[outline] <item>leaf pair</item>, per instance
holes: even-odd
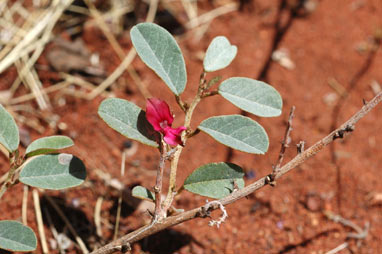
[[[19,131],[17,126],[12,116],[6,111],[4,107],[0,103],[0,143],[11,153],[17,150],[20,142],[19,137]],[[26,150],[26,157],[31,157],[37,155],[51,152],[56,150],[65,148],[69,147],[73,145],[73,141],[69,138],[65,136],[53,136],[49,137],[46,137],[36,140],[29,145]]]
[[[187,76],[184,58],[180,49],[176,41],[168,31],[158,25],[151,23],[142,23],[133,27],[130,32],[132,42],[138,54],[144,63],[156,73],[165,83],[175,95],[180,95],[185,89],[187,81]],[[237,47],[230,44],[227,38],[223,36],[218,36],[212,41],[207,50],[203,64],[205,72],[213,72],[227,67],[235,57],[237,53]]]
[[[26,157],[29,158],[33,156],[38,156],[26,162],[20,173],[19,180],[24,184],[45,189],[59,190],[77,186],[83,183],[86,177],[86,170],[85,166],[81,160],[73,155],[64,153],[48,154],[47,153],[55,152],[60,149],[68,148],[74,145],[73,141],[69,137],[63,136],[52,136],[40,138],[34,141],[26,148]]]
[[[226,116],[219,116],[208,118],[201,123],[198,128],[208,134],[219,142],[234,149],[245,152],[257,154],[263,154],[268,150],[269,142],[267,134],[262,126],[250,118],[239,115],[228,115]],[[278,92],[272,87],[263,82],[247,78],[233,77],[222,82],[218,90],[219,94],[239,108],[243,110],[262,117],[269,117],[281,115],[282,99]]]
[[[19,180],[25,184],[36,187],[55,190],[68,188],[80,185],[86,177],[86,170],[84,165],[81,160],[74,156],[69,154],[46,154],[58,151],[60,149],[68,148],[74,144],[70,138],[65,136],[52,136],[40,138],[34,141],[27,147],[26,151],[25,158],[29,158],[34,156],[41,155],[28,161],[26,161],[20,173]],[[17,151],[19,144],[19,130],[13,118],[5,109],[1,104],[0,107],[0,143],[11,153]]]

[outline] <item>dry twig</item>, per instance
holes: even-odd
[[[29,188],[28,185],[24,185],[23,190],[22,208],[22,221],[25,226],[27,226],[27,219],[28,197]]]
[[[289,145],[291,141],[291,137],[290,136],[292,129],[292,121],[294,116],[295,106],[292,106],[289,116],[285,133],[284,138],[281,144],[281,149],[279,154],[278,161],[277,165],[273,167],[273,170],[272,174],[269,175],[269,183],[271,186],[275,186],[276,183],[274,178],[280,170],[281,166],[284,156],[286,149]]]
[[[37,189],[33,189],[32,193],[33,195],[34,204],[36,217],[38,228],[39,233],[41,241],[42,250],[44,254],[50,253],[49,252],[44,229],[44,225],[42,217],[41,209],[40,205],[40,201],[38,191]]]
[[[119,226],[121,210],[122,203],[123,197],[123,188],[119,193],[118,203],[116,220],[115,227],[114,235],[113,240],[117,239],[118,235]],[[126,151],[123,151],[122,155],[121,168],[121,178],[123,178],[125,174],[125,167],[126,155]]]

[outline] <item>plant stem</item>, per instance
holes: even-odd
[[[173,157],[171,160],[171,165],[169,183],[169,187],[168,192],[166,198],[164,202],[164,210],[167,211],[171,205],[176,192],[176,178],[177,170],[179,159],[183,149],[183,146],[178,145],[175,152]],[[207,72],[203,71],[200,77],[198,91],[192,102],[186,110],[184,125],[188,130],[190,129],[191,121],[192,116],[195,109],[199,102],[201,101],[203,92],[206,88],[206,73]],[[182,134],[182,139],[184,146],[188,138],[186,130]]]
[[[166,145],[163,140],[163,136],[161,139],[160,153],[161,152],[160,160],[157,172],[156,183],[154,188],[155,196],[155,209],[153,221],[159,220],[159,219],[163,218],[165,214],[165,210],[163,210],[162,205],[161,197],[162,193],[163,175],[165,165],[165,161],[167,158],[167,152]]]
[[[270,176],[270,185],[273,186],[277,183],[274,180],[275,177],[279,171],[283,160],[286,149],[289,145],[291,141],[291,139],[290,135],[292,130],[292,121],[294,116],[295,106],[292,106],[289,116],[286,129],[283,140],[281,144],[281,148],[278,159],[278,162],[276,166],[274,166],[272,173]]]
[[[19,163],[19,154],[17,149],[16,151],[9,154],[10,170],[9,170],[7,178],[2,185],[0,189],[0,200],[8,188],[16,171],[16,170],[22,163],[23,162]]]

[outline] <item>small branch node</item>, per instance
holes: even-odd
[[[168,160],[172,159],[172,158],[174,154],[177,150],[176,146],[175,148],[172,149],[166,153],[164,160]]]
[[[349,125],[351,124],[347,125],[343,128],[339,130],[334,134],[333,139],[334,140],[338,138],[344,138],[345,133],[348,133],[354,131],[355,128],[354,125]]]
[[[198,129],[194,130],[195,131],[189,130],[189,132],[187,134],[187,138],[193,137],[194,136],[198,134],[199,132],[200,134],[200,129]]]
[[[305,141],[300,141],[297,145],[297,153],[300,154],[304,152],[305,146]]]
[[[239,190],[239,187],[236,181],[234,179],[233,181],[232,185],[233,183],[233,188],[232,193]]]
[[[122,245],[121,246],[120,252],[122,253],[126,253],[132,250],[131,245],[129,243],[125,243]]]
[[[272,173],[272,174],[267,175],[265,178],[265,184],[269,184],[270,186],[275,187],[276,185],[275,176],[276,175]]]

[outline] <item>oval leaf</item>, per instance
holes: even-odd
[[[211,136],[217,141],[234,149],[245,152],[257,154],[264,154],[268,149],[269,142],[268,137],[263,127],[255,121],[247,117],[239,115],[228,115],[224,116],[220,116],[208,118],[201,123],[198,128]]]
[[[19,179],[24,184],[45,189],[59,190],[77,186],[83,183],[86,177],[86,170],[82,161],[78,158],[70,154],[60,153],[62,154],[49,154],[36,157],[28,162],[21,171]]]
[[[0,248],[7,250],[14,251],[27,252],[34,251],[37,246],[37,240],[35,235],[32,229],[26,226],[19,222],[15,221],[3,220],[5,221],[0,221]]]
[[[148,200],[150,201],[154,201],[155,199],[155,194],[146,188],[142,186],[135,186],[132,191],[132,196],[136,197],[136,198]]]
[[[48,137],[45,137],[38,139],[34,141],[27,147],[26,152],[26,156],[29,157],[37,155],[52,152],[61,149],[67,148],[74,145],[73,141],[68,137],[66,136],[52,136]]]
[[[151,23],[142,23],[133,27],[130,32],[132,42],[138,54],[144,63],[150,68],[164,81],[174,94],[179,95],[184,91],[186,85],[187,79],[186,69],[184,59],[180,49],[176,41],[168,31],[158,25]]]
[[[228,195],[233,192],[235,185],[239,188],[244,188],[244,173],[241,167],[231,163],[222,163],[212,163],[204,165],[195,170],[192,174],[188,176],[184,183],[184,188],[189,191],[196,194],[213,198],[219,199],[224,197]]]
[[[231,45],[229,41],[226,37],[222,36],[218,36],[213,39],[208,48],[203,62],[204,70],[207,72],[211,72],[219,70],[224,68],[228,66],[232,62],[235,57],[237,53],[237,46]]]
[[[4,107],[0,104],[0,144],[1,144],[10,152],[17,150],[19,143],[19,131],[17,126],[12,116],[6,111]]]
[[[272,117],[281,115],[282,103],[282,99],[279,93],[271,86],[263,82],[255,80],[248,78],[235,77],[223,81],[219,87],[219,94],[239,108],[250,113],[254,114],[258,116],[267,117]]]
[[[99,107],[98,112],[99,116],[113,129],[125,136],[129,138],[151,146],[157,147],[158,145],[156,141],[158,135],[152,127],[150,123],[146,119],[145,112],[140,108],[134,104],[126,100],[115,98],[110,98],[104,100]]]

